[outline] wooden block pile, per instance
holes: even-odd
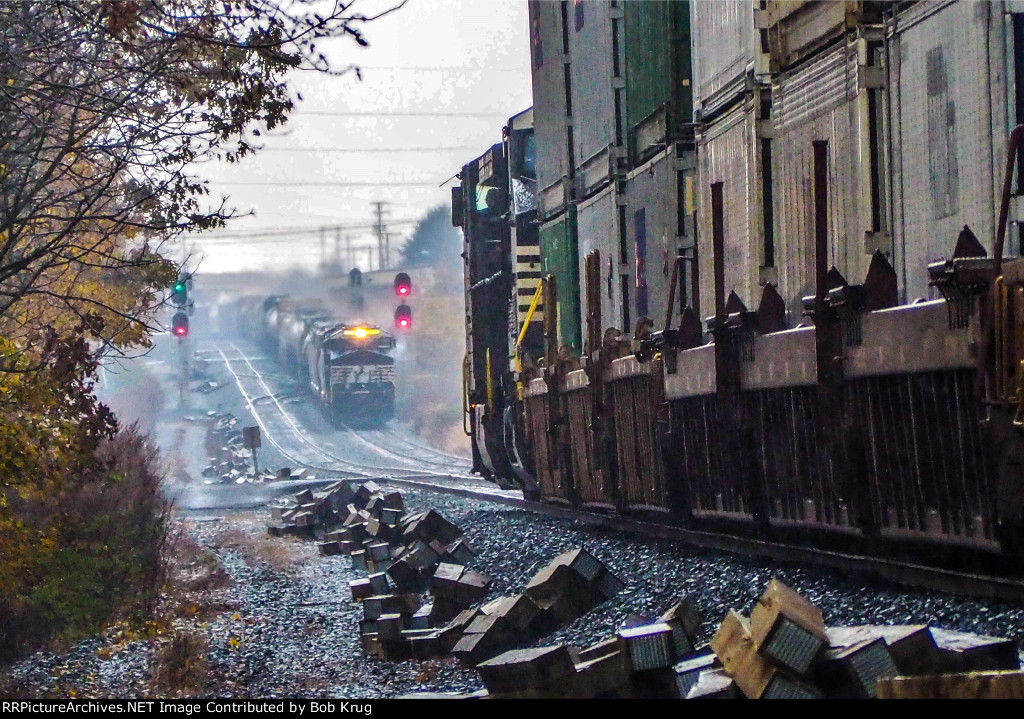
[[[471,549],[461,538],[449,544],[442,551],[427,553],[424,547],[437,549],[437,540],[423,535],[442,531],[442,540],[450,537],[444,524],[428,514],[407,525],[402,537],[413,540],[378,582],[395,576],[393,568],[404,560],[423,555],[436,563],[428,585],[433,600],[410,615],[404,615],[401,631],[383,636],[379,624],[372,625],[364,619],[364,648],[390,659],[407,657],[425,659],[451,653],[463,662],[474,666],[509,649],[530,643],[573,621],[607,598],[621,591],[623,584],[586,550],[578,549],[562,554],[532,579],[523,593],[499,597],[478,607],[473,606],[486,598],[492,579],[466,567],[462,562],[472,558]],[[358,592],[352,596],[365,602],[374,598],[375,589],[366,584],[375,578],[358,581]],[[409,560],[403,572],[415,570],[420,562]],[[397,642],[409,644],[401,649],[390,646]]]
[[[474,666],[509,649],[536,641],[571,623],[605,600],[614,596],[624,588],[623,583],[598,560],[581,547],[558,556],[530,580],[522,593],[498,598],[484,606],[475,615],[465,612],[457,616],[442,633],[442,644],[446,645],[457,638],[451,645],[451,652],[462,661]]]
[[[620,629],[615,636],[583,650],[563,646],[507,651],[477,666],[489,696],[516,698],[900,698],[1024,697],[1024,672],[1020,671],[1016,642],[934,628],[926,626],[882,626],[826,627],[819,608],[778,581],[773,579],[748,618],[732,610],[723,620],[708,647],[698,647],[696,640],[701,621],[686,597],[667,611],[657,623]]]
[[[508,651],[480,664],[477,668],[490,696],[512,698],[680,697],[679,681],[676,667],[680,659],[693,653],[700,620],[685,596],[655,623],[622,629],[615,636],[582,650],[562,645],[532,649]]]
[[[357,492],[349,482],[339,481],[319,491],[307,489],[298,492],[281,504],[271,507],[272,521],[267,527],[268,533],[274,536],[295,535],[310,537],[321,536],[343,523],[342,515],[347,514],[346,506],[354,508],[353,502],[358,501]],[[342,554],[341,546],[332,543],[337,540],[328,535],[327,540],[320,547],[321,554]],[[401,502],[401,495],[397,493],[390,493],[391,501]]]

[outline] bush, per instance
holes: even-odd
[[[0,564],[0,588],[5,599],[0,602],[0,660],[9,660],[52,639],[73,640],[95,632],[111,619],[146,616],[151,612],[164,575],[164,556],[169,540],[170,504],[161,494],[157,452],[133,426],[102,442],[97,449],[98,466],[89,477],[75,479],[47,492],[24,492],[0,510],[0,527],[11,528],[7,550]]]

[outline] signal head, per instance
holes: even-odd
[[[179,337],[184,337],[188,335],[189,329],[189,325],[188,316],[183,312],[177,312],[172,319],[172,334]]]
[[[171,301],[174,306],[183,307],[188,304],[188,282],[186,276],[179,276],[171,288]]]
[[[396,328],[404,330],[410,329],[412,325],[412,315],[411,308],[407,305],[403,304],[396,308],[394,315],[395,323]]]
[[[411,280],[408,274],[409,273],[401,272],[395,276],[394,283],[395,294],[403,298],[411,294]]]

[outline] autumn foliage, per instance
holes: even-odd
[[[219,227],[234,215],[226,198],[214,198],[195,170],[209,160],[236,162],[258,149],[260,133],[284,123],[295,101],[285,77],[292,70],[335,71],[317,45],[333,37],[367,45],[360,26],[373,19],[353,13],[348,2],[289,0],[7,0],[0,4],[0,581],[0,661],[57,636],[71,638],[93,630],[113,616],[146,607],[159,587],[169,511],[160,494],[156,452],[137,431],[122,428],[94,395],[92,383],[99,363],[111,355],[148,348],[167,289],[181,270],[167,255],[184,234]]]

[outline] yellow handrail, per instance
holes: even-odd
[[[523,326],[517,338],[514,349],[515,357],[517,397],[521,400],[523,399],[523,385],[521,379],[521,355],[519,349],[538,305],[543,292],[544,283],[543,278],[538,285],[533,297],[524,321]]]

